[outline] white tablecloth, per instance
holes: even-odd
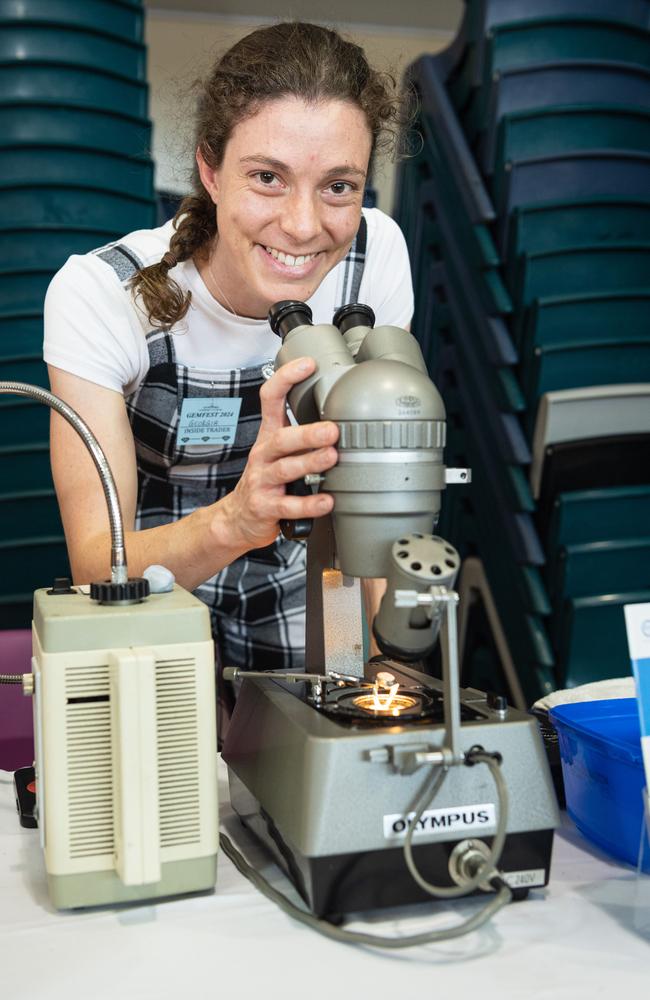
[[[645,1000],[650,990],[650,879],[638,880],[635,871],[611,862],[584,841],[568,821],[556,837],[550,887],[532,892],[526,901],[505,907],[487,927],[452,942],[389,953],[335,943],[291,920],[256,891],[221,854],[215,894],[148,905],[69,913],[54,912],[49,902],[37,831],[20,828],[15,810],[11,775],[0,771],[0,996],[5,1000],[135,998],[193,1000],[223,997],[232,1000],[279,998],[313,1000],[400,1000],[426,998],[500,1000],[575,1000],[605,997],[615,1000]],[[472,899],[447,906],[439,903],[352,922],[350,927],[384,933],[410,934],[457,920],[482,902]],[[292,893],[288,883],[245,832],[230,811],[224,768],[220,780],[222,823],[232,838],[275,884]]]

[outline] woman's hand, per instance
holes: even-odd
[[[303,497],[286,496],[286,484],[310,473],[320,473],[336,464],[337,425],[326,422],[303,426],[289,426],[286,414],[286,396],[289,389],[312,373],[316,363],[310,359],[298,359],[279,370],[261,389],[262,421],[260,431],[240,481],[232,493],[211,506],[201,508],[175,522],[151,528],[134,530],[137,486],[135,448],[123,396],[50,366],[51,389],[72,406],[91,426],[104,450],[115,478],[121,501],[130,574],[136,577],[154,562],[170,568],[181,585],[191,591],[248,550],[270,544],[279,532],[279,519],[313,518],[331,511],[334,500],[326,494]],[[110,571],[110,539],[105,499],[94,464],[77,434],[60,416],[52,414],[52,465],[75,581],[79,584],[106,577]]]
[[[312,358],[301,358],[284,365],[260,389],[262,421],[257,439],[251,451],[243,474],[234,490],[219,503],[220,513],[226,517],[232,542],[247,549],[262,547],[272,543],[279,533],[279,521],[318,517],[331,512],[334,499],[328,494],[297,496],[287,494],[286,485],[311,473],[321,473],[335,465],[338,456],[334,445],[338,438],[338,427],[331,422],[294,426],[289,424],[286,412],[286,398],[290,389],[313,373],[316,366]]]

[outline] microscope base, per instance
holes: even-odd
[[[436,899],[419,887],[407,869],[402,847],[311,857],[304,855],[285,841],[271,818],[252,798],[239,780],[231,773],[230,786],[233,803],[246,803],[245,815],[239,814],[243,824],[269,852],[294,885],[311,911],[319,918],[335,920],[347,914],[423,903],[436,903]],[[500,863],[506,871],[517,874],[519,878],[511,880],[514,899],[525,899],[530,888],[543,886],[548,882],[554,829],[508,834]],[[449,875],[449,856],[459,840],[414,846],[413,856],[418,870],[423,877],[435,885],[452,885]],[[484,837],[485,843],[490,846],[493,838]]]
[[[445,742],[445,725],[427,717],[380,726],[346,722],[307,702],[303,693],[270,678],[252,677],[244,680],[224,746],[223,757],[228,766],[231,804],[238,817],[272,853],[316,915],[334,915],[431,900],[410,875],[403,856],[405,820],[432,776],[432,764],[412,769],[407,763],[416,751],[438,751]],[[515,891],[544,886],[548,882],[553,832],[560,821],[547,761],[535,719],[511,708],[501,715],[490,708],[483,693],[461,689],[460,750],[466,754],[477,745],[500,755],[509,799],[507,836],[499,867]],[[424,878],[441,887],[453,885],[447,864],[455,845],[470,838],[489,844],[496,832],[498,809],[494,783],[485,765],[467,766],[451,766],[414,837],[414,859]],[[407,681],[424,684],[432,700],[439,696],[440,682],[411,671]]]

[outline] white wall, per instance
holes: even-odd
[[[156,188],[180,192],[186,191],[193,162],[193,145],[192,126],[193,108],[192,83],[206,71],[218,55],[260,22],[256,19],[150,10],[147,15],[148,73],[151,91],[150,112],[154,125],[153,149],[156,166]],[[422,53],[436,51],[450,43],[452,32],[349,24],[336,26],[365,49],[372,64],[378,68],[392,71],[399,77],[407,65]],[[391,212],[394,174],[394,164],[379,162],[375,182],[379,195],[379,206],[386,211]]]

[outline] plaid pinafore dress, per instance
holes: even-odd
[[[173,333],[154,328],[145,334],[150,366],[143,383],[125,400],[135,442],[138,477],[136,530],[167,524],[215,502],[233,490],[240,477],[259,430],[261,418],[259,390],[264,381],[263,366],[213,371],[177,363]],[[306,543],[278,537],[270,546],[250,551],[194,590],[210,611],[213,633],[221,663],[249,669],[299,670],[304,668]],[[242,398],[234,443],[226,446],[185,447],[177,433],[184,399],[213,397]],[[339,306],[357,300],[366,254],[367,229],[364,217],[351,250],[339,266],[343,268]],[[96,255],[112,266],[125,286],[140,263],[130,249],[118,243],[96,251]]]

